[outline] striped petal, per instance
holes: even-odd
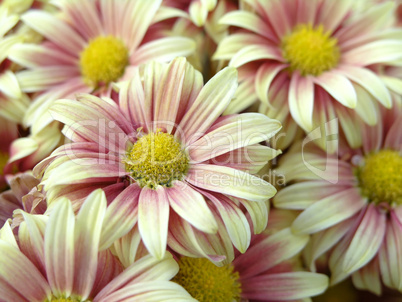
[[[269,62],[271,63],[266,63],[259,68],[256,75],[255,84],[255,89],[258,96],[261,101],[267,105],[269,105],[270,101],[268,96],[270,87],[273,81],[277,74],[289,65],[283,64],[277,64]]]
[[[314,88],[313,79],[311,76],[301,77],[298,73],[294,73],[292,77],[290,82],[289,93],[289,106],[290,112],[295,121],[307,132],[312,131],[313,125],[313,119],[314,97]]]
[[[273,120],[262,114],[258,113],[244,113],[242,114],[229,116],[214,124],[210,129],[208,133],[190,145],[188,149],[191,161],[200,162],[213,158],[236,149],[259,143],[267,140],[274,136],[282,127],[279,121]]]
[[[231,100],[237,88],[237,71],[235,68],[227,67],[219,72],[202,88],[194,102],[184,115],[178,126],[179,131],[176,132],[176,136],[180,136],[182,141],[184,141],[188,144],[194,141],[200,137],[222,113],[226,108]]]
[[[193,189],[187,184],[177,180],[172,187],[166,189],[166,191],[170,205],[174,211],[191,224],[198,229],[204,232],[211,233],[216,233],[218,227],[216,222],[202,195]]]
[[[351,189],[344,190],[318,201],[310,206],[300,214],[292,224],[292,230],[297,233],[314,233],[330,227],[350,217],[360,210],[366,205],[366,200],[362,198],[356,188],[349,188]]]
[[[160,186],[155,190],[144,187],[141,191],[139,198],[138,217],[138,227],[143,241],[149,252],[155,257],[159,259],[163,258],[165,254],[167,239],[169,215],[169,200],[163,187]]]
[[[264,59],[266,60],[270,59],[271,60],[275,60],[280,62],[285,63],[284,58],[283,58],[279,49],[275,47],[264,45],[248,45],[235,54],[230,60],[229,65],[237,68],[250,62]]]
[[[186,180],[196,187],[236,197],[247,199],[252,201],[261,202],[265,201],[270,198],[276,193],[276,189],[269,183],[257,177],[239,170],[228,167],[214,165],[198,164],[190,168]]]
[[[47,225],[45,233],[45,261],[47,278],[53,292],[56,296],[60,296],[64,295],[69,296],[71,293],[73,288],[74,274],[74,239],[75,217],[69,200],[62,198],[54,206]]]

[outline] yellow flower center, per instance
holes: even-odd
[[[80,62],[81,72],[85,82],[89,85],[95,87],[118,80],[124,73],[125,68],[129,63],[129,57],[128,50],[122,41],[112,36],[100,36],[90,41],[89,45],[80,53]]]
[[[4,175],[4,168],[6,165],[8,161],[9,157],[8,153],[6,152],[4,152],[0,151],[0,176]]]
[[[337,39],[331,38],[329,32],[324,32],[324,29],[322,25],[315,28],[308,24],[303,24],[296,26],[292,33],[284,37],[282,41],[282,51],[284,58],[289,62],[291,71],[298,70],[303,76],[308,75],[312,75],[317,76],[324,72],[333,68],[337,65],[340,57],[340,52],[337,43]]]
[[[179,265],[180,269],[178,273],[172,280],[185,288],[191,295],[194,298],[201,302],[219,301],[224,302],[240,301],[241,285],[239,281],[239,273],[233,271],[233,265],[228,265],[221,267],[216,266],[206,258],[196,258],[182,257],[179,261]]]
[[[358,171],[359,180],[363,195],[368,197],[370,201],[377,203],[383,202],[387,202],[392,205],[402,205],[402,157],[400,153],[394,150],[382,150],[377,153],[372,153],[365,157],[364,164]]]
[[[180,143],[170,134],[159,131],[150,133],[139,138],[129,151],[125,159],[123,160],[126,165],[126,170],[130,172],[132,176],[139,184],[142,187],[146,186],[155,189],[159,184],[167,187],[171,186],[173,181],[183,179],[188,170],[189,160]]]

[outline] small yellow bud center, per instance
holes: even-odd
[[[400,153],[394,150],[381,150],[381,151],[367,155],[364,160],[364,164],[358,171],[359,182],[363,195],[368,197],[370,201],[377,203],[386,202],[392,205],[402,205],[402,157]]]
[[[179,261],[179,265],[180,269],[178,273],[172,280],[185,288],[191,295],[194,298],[201,302],[205,302],[216,301],[225,302],[240,301],[241,285],[239,281],[239,273],[233,271],[233,265],[228,265],[221,267],[216,266],[206,258],[196,258],[182,257]]]
[[[337,66],[340,56],[340,52],[337,43],[337,39],[331,38],[329,32],[324,32],[323,26],[321,25],[315,28],[308,24],[302,24],[297,26],[296,26],[293,32],[283,38],[282,43],[282,52],[285,59],[289,62],[291,71],[298,70],[303,76],[308,75],[318,76],[325,71],[329,70]]]
[[[80,62],[81,72],[85,82],[89,85],[95,87],[118,80],[124,73],[125,68],[129,63],[129,57],[128,50],[122,41],[112,36],[100,36],[90,41],[89,45],[80,53]]]
[[[159,131],[141,136],[129,151],[124,161],[126,165],[126,170],[130,172],[132,176],[139,184],[142,188],[146,186],[154,189],[159,185],[170,187],[173,181],[182,179],[187,172],[189,164],[189,160],[180,143],[175,139],[173,135]]]

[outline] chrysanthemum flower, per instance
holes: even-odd
[[[190,294],[200,302],[209,301],[291,301],[312,297],[321,293],[328,287],[328,279],[326,275],[302,271],[302,268],[294,256],[300,252],[308,241],[308,235],[294,235],[288,227],[282,228],[289,215],[285,213],[277,213],[273,211],[267,230],[262,234],[254,236],[250,247],[244,254],[236,253],[234,260],[219,267],[206,259],[198,258],[181,257],[179,261],[180,271],[172,280],[184,287]],[[290,212],[290,218],[295,218]],[[273,223],[270,222],[273,217]]]
[[[250,113],[220,117],[233,96],[237,86],[236,70],[232,68],[223,69],[204,86],[201,74],[182,58],[177,58],[168,65],[151,62],[144,67],[143,81],[137,71],[130,82],[121,83],[117,101],[88,95],[78,95],[78,101],[60,99],[51,110],[53,117],[66,125],[63,132],[73,143],[62,147],[35,168],[37,175],[46,167],[43,180],[48,195],[67,194],[71,185],[79,185],[88,191],[98,184],[112,186],[107,194],[116,198],[111,204],[115,212],[113,218],[116,227],[129,231],[137,221],[143,241],[153,255],[163,257],[166,247],[169,221],[175,211],[177,216],[203,232],[216,233],[217,224],[204,198],[208,198],[225,222],[227,228],[236,233],[238,228],[250,231],[248,223],[239,208],[240,203],[248,207],[250,202],[263,203],[275,194],[276,190],[272,185],[249,173],[256,173],[271,158],[279,153],[275,150],[258,144],[274,135],[281,127],[279,122],[257,113]],[[231,200],[228,196],[239,198],[239,202]],[[245,251],[247,244],[240,249]],[[234,225],[231,220],[239,222]]]
[[[307,250],[306,257],[311,268],[314,269],[314,263],[317,258],[335,246],[330,255],[329,264],[332,274],[332,283],[336,283],[360,269],[360,285],[366,282],[366,287],[379,294],[381,290],[380,273],[386,286],[402,291],[401,259],[402,249],[401,241],[402,231],[402,133],[402,107],[397,102],[392,110],[384,111],[380,118],[380,124],[371,127],[361,122],[361,132],[355,135],[361,135],[363,139],[363,147],[359,149],[350,149],[346,142],[341,140],[339,155],[329,155],[317,148],[311,148],[307,145],[303,150],[285,156],[278,169],[285,174],[287,182],[293,183],[279,192],[274,199],[275,207],[300,210],[304,210],[292,224],[293,233],[314,234]],[[366,266],[376,255],[379,260],[379,265]]]
[[[63,301],[75,302],[94,301],[194,301],[184,289],[169,280],[178,272],[178,266],[172,256],[167,254],[164,259],[158,260],[148,255],[137,261],[124,270],[118,260],[113,256],[109,250],[100,251],[99,247],[101,239],[106,207],[106,199],[104,194],[100,189],[92,193],[87,199],[76,218],[70,203],[66,198],[55,203],[49,217],[42,215],[34,215],[23,213],[25,220],[20,226],[17,241],[7,222],[0,231],[0,292],[2,301],[23,302],[50,302]]]
[[[30,10],[21,17],[22,21],[45,37],[44,42],[39,45],[33,44],[22,44],[15,47],[10,57],[14,61],[28,69],[18,73],[17,77],[23,91],[28,92],[42,92],[34,101],[25,118],[25,124],[33,127],[32,132],[36,133],[52,120],[46,109],[57,99],[71,96],[78,92],[91,92],[98,89],[106,90],[110,83],[129,77],[133,67],[153,59],[157,60],[168,61],[179,55],[189,55],[194,49],[194,42],[189,39],[180,37],[161,37],[162,33],[156,32],[152,28],[152,24],[172,16],[164,13],[160,6],[162,0],[141,1],[113,0],[103,1],[95,0],[85,1],[74,0],[54,2],[60,7],[58,15],[39,10]]]
[[[359,107],[365,109],[355,111],[364,119],[370,118],[367,122],[372,125],[378,121],[374,105],[365,107],[365,92],[370,94],[387,108],[392,105],[390,94],[381,80],[370,68],[374,64],[392,64],[402,58],[400,31],[387,26],[387,22],[394,9],[393,4],[389,2],[371,7],[371,9],[360,15],[354,14],[351,9],[354,1],[319,0],[315,1],[305,0],[275,0],[269,1],[247,0],[255,12],[241,11],[232,12],[221,18],[221,23],[238,27],[240,31],[227,37],[221,42],[215,55],[216,59],[230,59],[229,65],[250,70],[249,74],[254,75],[255,91],[261,101],[270,105],[269,94],[273,81],[284,74],[289,86],[283,85],[289,106],[291,116],[305,131],[309,131],[331,119],[335,111],[345,132],[350,130],[347,126],[350,117],[334,107],[338,102],[341,107],[352,108]],[[326,94],[324,106],[317,106],[316,100],[319,94]]]

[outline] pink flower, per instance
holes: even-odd
[[[388,16],[393,13],[394,7],[390,2],[373,6],[359,16],[352,11],[353,1],[311,0],[275,0],[271,1],[249,0],[252,12],[244,10],[229,13],[221,19],[221,23],[238,27],[240,30],[221,41],[214,58],[230,60],[229,65],[240,68],[239,74],[246,74],[238,79],[251,81],[255,86],[255,93],[266,106],[271,106],[272,86],[276,79],[280,79],[282,88],[279,93],[284,94],[282,104],[276,103],[272,117],[278,118],[282,122],[287,119],[287,114],[291,115],[295,122],[307,132],[335,117],[339,118],[340,124],[345,132],[352,132],[358,130],[348,127],[352,109],[369,124],[373,125],[377,123],[376,107],[367,95],[389,108],[392,104],[389,91],[376,73],[370,69],[375,64],[394,64],[402,58],[400,30],[388,27]],[[254,99],[249,97],[242,102],[244,108],[248,107]]]
[[[60,10],[56,15],[40,10],[30,10],[21,17],[22,21],[36,31],[44,36],[45,40],[40,45],[32,44],[21,44],[14,47],[10,59],[27,68],[16,75],[23,92],[40,92],[29,109],[24,121],[26,126],[32,126],[32,132],[37,133],[52,120],[47,110],[56,99],[73,96],[76,92],[84,92],[103,91],[108,88],[110,83],[129,77],[133,67],[151,60],[168,61],[179,55],[189,55],[194,49],[194,43],[190,39],[179,37],[161,37],[161,33],[154,30],[152,25],[166,18],[175,17],[170,13],[165,13],[160,0],[142,1],[125,1],[117,0],[101,1],[97,0],[83,1],[75,0],[71,1],[60,1],[56,4]]]
[[[81,185],[83,195],[97,186],[105,187],[109,199],[114,198],[109,207],[113,213],[110,231],[120,236],[129,231],[137,221],[142,238],[149,251],[158,258],[163,257],[166,247],[169,220],[173,213],[202,232],[216,233],[218,226],[205,200],[206,196],[222,217],[229,231],[236,233],[238,228],[250,231],[248,223],[239,208],[239,202],[247,206],[249,202],[263,203],[275,194],[276,190],[272,185],[249,173],[256,173],[270,159],[279,154],[276,150],[257,144],[275,134],[281,127],[280,123],[259,113],[250,113],[220,117],[233,96],[237,86],[236,69],[227,68],[218,73],[204,87],[201,74],[182,58],[177,58],[168,65],[153,63],[145,65],[143,78],[137,71],[130,82],[121,83],[117,100],[86,95],[78,95],[78,101],[58,100],[51,110],[54,118],[65,124],[64,133],[73,143],[62,146],[35,168],[36,174],[44,172],[43,181],[50,203],[52,198],[61,194],[75,194],[69,187]],[[239,248],[243,251],[247,248],[249,240],[245,239]],[[238,197],[240,201],[233,201],[227,196]],[[228,223],[232,218],[237,224]]]
[[[339,155],[329,155],[317,148],[306,147],[301,152],[297,146],[295,151],[284,157],[278,169],[285,174],[287,182],[293,183],[279,192],[273,200],[276,207],[303,211],[292,224],[292,230],[298,234],[314,234],[305,254],[309,266],[314,270],[316,260],[326,252],[330,252],[329,265],[332,273],[331,282],[334,284],[353,274],[353,280],[357,287],[366,289],[381,294],[381,279],[386,286],[402,291],[401,267],[402,263],[402,176],[400,172],[402,168],[402,124],[400,103],[395,103],[393,110],[383,110],[379,117],[380,121],[376,126],[369,126],[360,121],[361,132],[355,135],[362,135],[363,143],[362,149],[351,149],[341,136]]]
[[[124,270],[119,262],[109,250],[102,250],[100,246],[103,239],[102,230],[106,208],[106,199],[102,190],[97,190],[88,196],[76,218],[70,203],[67,199],[60,200],[54,204],[50,216],[34,215],[22,212],[25,221],[21,224],[17,238],[15,239],[7,222],[0,231],[0,251],[2,256],[0,260],[0,287],[1,297],[3,301],[21,302],[26,301],[34,302],[53,301],[121,301],[127,299],[131,301],[160,301],[162,297],[171,297],[173,301],[194,301],[184,289],[169,280],[178,272],[178,265],[168,253],[163,259],[158,260],[148,255],[137,261]]]

